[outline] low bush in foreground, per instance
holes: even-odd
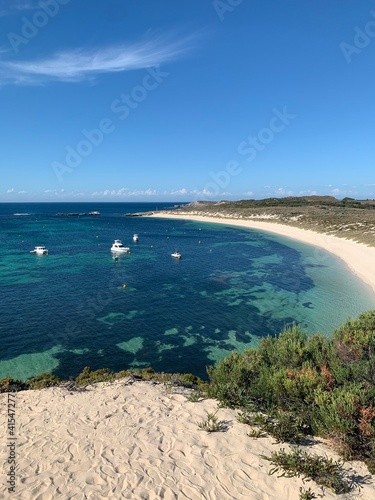
[[[110,370],[105,368],[94,371],[91,370],[90,367],[85,367],[81,373],[75,378],[75,382],[80,386],[87,385],[94,383],[103,382],[107,382],[115,380],[115,374]]]
[[[357,458],[366,461],[371,472],[375,472],[375,310],[361,314],[356,320],[350,320],[334,332],[330,340],[318,334],[310,338],[296,326],[286,330],[276,337],[267,337],[261,341],[259,348],[246,350],[243,354],[233,353],[208,370],[210,381],[208,395],[217,399],[226,406],[242,409],[249,414],[262,413],[254,423],[280,440],[298,442],[303,435],[312,434],[328,438],[347,460]]]
[[[219,420],[217,416],[217,410],[215,413],[211,413],[207,412],[206,411],[207,417],[204,421],[200,422],[198,422],[198,428],[205,431],[210,433],[213,432],[219,432],[223,431],[227,429],[227,427],[224,422]]]
[[[301,475],[305,478],[312,479],[320,486],[330,488],[336,494],[348,493],[352,488],[352,484],[345,476],[343,469],[343,463],[340,461],[334,461],[333,459],[316,455],[312,455],[298,448],[294,448],[291,452],[287,452],[283,449],[277,452],[272,452],[271,457],[262,455],[263,458],[271,462],[274,466],[269,473],[271,475],[279,472],[279,477],[300,477]]]
[[[28,384],[25,382],[18,380],[13,379],[10,377],[6,377],[0,380],[0,393],[9,392],[15,392],[28,389]]]
[[[295,444],[301,444],[305,439],[305,427],[301,419],[293,413],[270,409],[267,414],[259,412],[246,413],[240,413],[238,416],[238,420],[242,423],[247,424],[255,428],[251,431],[251,435],[258,437],[267,435],[270,435],[276,439],[276,442],[287,442]]]
[[[158,383],[162,383],[173,386],[178,386],[195,389],[201,398],[205,392],[205,388],[206,384],[198,377],[192,374],[168,373],[157,373],[151,367],[140,370],[124,370],[117,373],[113,372],[109,369],[105,368],[92,371],[90,367],[85,367],[77,377],[69,379],[73,385],[81,387],[101,382],[109,382],[123,378],[130,377],[140,380],[149,381],[153,380]],[[15,380],[9,377],[6,377],[0,380],[0,393],[22,391],[20,390],[40,389],[58,385],[65,382],[52,374],[48,373],[43,373],[26,381]]]
[[[58,385],[61,381],[59,378],[51,374],[49,374],[43,373],[33,378],[28,381],[28,388],[31,389],[40,389],[54,386]]]

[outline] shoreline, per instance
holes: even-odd
[[[189,220],[199,222],[213,223],[234,226],[244,229],[252,229],[275,234],[298,241],[327,251],[339,258],[346,264],[350,271],[363,281],[372,291],[375,295],[375,247],[371,247],[351,240],[299,228],[276,223],[245,219],[241,220],[223,217],[215,217],[194,215],[165,213],[156,213],[147,216],[151,217]]]

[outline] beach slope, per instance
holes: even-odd
[[[124,379],[111,383],[101,383],[79,391],[61,387],[16,393],[16,487],[10,498],[43,500],[59,498],[80,499],[125,498],[133,500],[160,499],[221,500],[232,499],[273,500],[298,500],[301,488],[311,487],[318,495],[322,491],[312,482],[304,483],[300,478],[280,478],[268,474],[272,464],[261,457],[288,445],[278,445],[270,438],[255,439],[248,436],[249,427],[238,422],[235,410],[219,409],[217,415],[225,424],[226,430],[222,432],[208,433],[199,429],[197,423],[206,419],[208,412],[216,412],[217,402],[209,399],[198,403],[190,402],[184,394],[174,392],[165,386],[152,383]],[[350,465],[355,471],[357,482],[368,482],[360,489],[354,489],[354,496],[366,500],[375,499],[375,486],[363,464],[355,462]],[[0,498],[9,498],[5,479],[9,468],[4,445],[2,451],[2,482]],[[321,442],[310,446],[311,452],[332,454]],[[6,425],[3,420],[1,443],[7,443]],[[324,498],[332,499],[338,497],[326,489]],[[1,394],[2,409],[6,407],[6,394]]]

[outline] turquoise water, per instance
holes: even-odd
[[[298,322],[310,334],[317,332],[327,335],[348,318],[375,307],[375,295],[335,257],[323,251],[291,240],[254,231],[214,224],[152,218],[124,217],[124,213],[168,207],[168,204],[0,204],[0,378],[7,376],[24,379],[48,370],[63,378],[78,374],[83,367],[121,369],[152,366],[155,370],[191,372],[205,378],[205,367],[235,350],[243,350],[250,345],[257,346],[261,337],[278,333],[285,326]],[[131,248],[131,254],[122,256],[115,262],[109,248],[116,237]],[[57,212],[87,212],[99,209],[101,217],[55,217]],[[45,245],[49,250],[49,256],[37,256],[28,252],[36,245]],[[176,249],[183,253],[180,262],[169,256]],[[139,243],[132,241],[132,233],[139,233]]]

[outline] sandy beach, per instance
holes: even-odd
[[[375,292],[375,248],[361,244],[349,239],[341,238],[325,234],[290,226],[280,224],[273,222],[267,222],[255,220],[240,220],[231,218],[190,215],[169,212],[168,214],[164,213],[153,214],[152,217],[171,218],[177,218],[202,222],[216,223],[269,232],[285,237],[300,241],[307,244],[323,249],[339,257],[348,267],[355,274]]]
[[[309,488],[320,495],[321,489],[311,482],[304,483],[300,478],[280,478],[267,474],[272,465],[260,456],[289,445],[274,444],[274,440],[268,437],[256,439],[248,436],[249,427],[238,422],[235,410],[219,409],[217,415],[228,426],[225,432],[208,433],[199,429],[197,423],[203,421],[209,412],[217,411],[217,401],[207,400],[196,403],[190,402],[185,394],[175,393],[163,385],[122,378],[114,383],[101,383],[76,392],[63,387],[20,392],[16,396],[16,480],[15,493],[8,495],[5,478],[9,470],[5,445],[2,449],[2,473],[1,498],[44,500],[59,498],[79,500],[84,499],[125,498],[133,500],[172,499],[208,500],[243,499],[265,500],[278,499],[298,500],[301,487]],[[360,482],[367,482],[361,490],[355,488],[350,498],[372,499],[375,495],[374,480],[369,481],[367,468],[361,462],[352,462],[347,468],[352,467]],[[4,410],[7,402],[7,394],[0,394],[3,421],[1,443],[7,442]],[[324,444],[317,442],[309,447],[312,452],[336,457]],[[324,499],[337,498],[332,492],[326,490]]]

